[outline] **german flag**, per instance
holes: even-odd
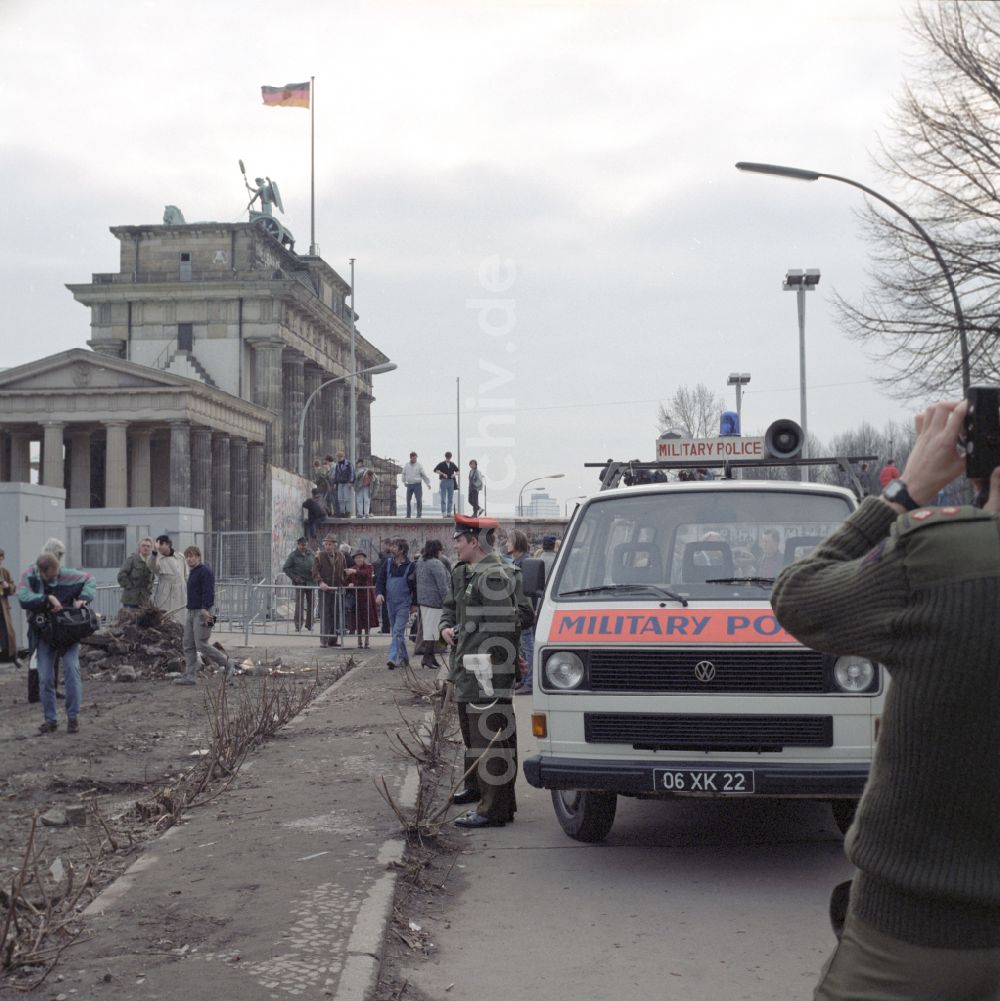
[[[288,84],[283,87],[261,86],[262,101],[264,105],[309,108],[310,104],[310,82]]]

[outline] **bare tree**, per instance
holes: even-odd
[[[667,404],[660,404],[657,417],[658,429],[660,433],[673,429],[682,430],[694,438],[714,437],[718,434],[720,414],[726,409],[725,401],[721,395],[715,394],[702,382],[693,387],[682,386],[677,389]]]
[[[973,3],[924,1],[910,17],[911,29],[923,52],[898,102],[890,134],[874,158],[891,183],[895,199],[927,229],[952,272],[966,319],[972,382],[1000,379],[1000,239],[1000,21],[1000,4],[995,0]],[[838,299],[841,318],[849,332],[885,364],[883,383],[894,397],[911,398],[955,392],[960,383],[961,360],[955,312],[946,281],[928,246],[904,219],[870,201],[863,215],[867,235],[874,248],[872,272],[876,290],[861,304]]]

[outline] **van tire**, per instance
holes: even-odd
[[[835,823],[841,834],[845,835],[853,822],[859,802],[857,799],[832,799],[830,803]]]
[[[562,790],[551,790],[553,807],[559,822],[566,834],[578,841],[589,843],[602,841],[609,834],[614,822],[617,803],[617,795],[613,793],[585,791],[568,789]]]

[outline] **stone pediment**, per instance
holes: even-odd
[[[72,349],[0,372],[0,392],[50,392],[62,394],[68,391],[182,388],[190,385],[190,380],[144,366],[83,349]]]

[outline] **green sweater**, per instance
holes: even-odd
[[[828,653],[861,655],[882,663],[892,674],[870,776],[846,844],[847,855],[860,871],[852,892],[851,911],[883,933],[914,944],[947,948],[1000,947],[1000,530],[1000,519],[971,508],[925,509],[898,517],[880,500],[869,497],[844,524],[807,557],[781,572],[771,600],[780,623],[804,644]]]

